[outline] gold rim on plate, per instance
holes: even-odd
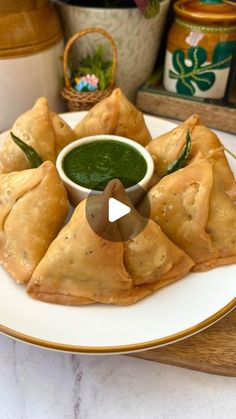
[[[186,329],[178,333],[170,335],[166,337],[149,341],[126,345],[116,346],[104,346],[98,347],[70,345],[58,343],[36,338],[11,329],[0,324],[0,332],[6,335],[24,342],[41,347],[54,350],[87,354],[103,354],[130,353],[147,349],[151,349],[177,342],[193,335],[205,329],[218,321],[236,307],[236,297],[228,303],[228,304],[208,318],[194,326]]]

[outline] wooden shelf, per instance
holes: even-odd
[[[170,93],[165,91],[163,87],[153,88],[144,87],[138,91],[136,104],[138,108],[144,112],[159,116],[182,120],[187,119],[192,113],[200,113],[203,122],[206,126],[229,132],[235,134],[236,132],[236,89],[231,98],[232,101],[229,106],[225,106],[220,103],[220,101],[204,101],[203,99],[191,98]]]

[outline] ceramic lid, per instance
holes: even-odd
[[[174,4],[174,8],[177,15],[187,20],[201,23],[216,24],[214,23],[220,24],[220,23],[224,24],[236,22],[236,3],[226,1],[222,0],[179,0]]]
[[[5,58],[12,58],[34,54],[52,47],[58,43],[62,38],[62,34],[60,22],[55,8],[53,4],[49,4],[47,0],[12,0],[6,1],[0,0],[0,59]],[[47,6],[41,7],[42,3],[46,3]],[[10,10],[5,10],[7,6]]]
[[[0,0],[0,12],[16,12],[14,13],[21,12],[36,9],[46,6],[48,4],[48,0]]]

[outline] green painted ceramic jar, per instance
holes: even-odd
[[[164,79],[164,86],[169,91],[190,96],[194,96],[206,98],[222,98],[224,95],[229,73],[232,56],[236,48],[236,4],[231,3],[227,3],[222,0],[180,0],[175,3],[174,7],[176,15],[175,21],[169,32],[165,62]]]

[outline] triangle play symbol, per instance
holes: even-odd
[[[108,218],[110,222],[113,222],[121,218],[131,212],[131,208],[114,198],[109,198],[108,205]]]

